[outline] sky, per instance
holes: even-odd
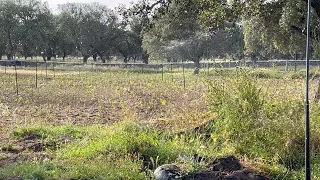
[[[43,0],[43,2],[46,1],[48,2],[51,9],[55,12],[57,11],[57,5],[60,4],[64,4],[69,2],[70,3],[77,2],[88,3],[95,2],[99,2],[100,4],[107,5],[108,7],[112,9],[120,4],[124,4],[129,5],[131,1],[137,2],[137,0]]]

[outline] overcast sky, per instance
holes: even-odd
[[[68,3],[77,2],[82,2],[86,3],[95,2],[100,2],[98,3],[106,5],[110,8],[112,8],[112,9],[120,4],[129,4],[133,1],[135,2],[138,0],[42,0],[48,2],[50,7],[53,11],[57,11],[57,5],[60,4],[64,4],[70,2]]]

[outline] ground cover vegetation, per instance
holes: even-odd
[[[176,163],[182,165],[184,177],[191,177],[203,169],[210,160],[226,155],[235,155],[247,166],[263,173],[273,179],[303,179],[304,125],[303,72],[288,72],[266,69],[213,69],[207,74],[203,71],[201,75],[195,77],[190,69],[185,72],[186,85],[184,89],[182,72],[165,70],[163,80],[161,73],[151,72],[142,73],[136,70],[107,69],[94,72],[90,69],[79,72],[60,70],[54,78],[50,71],[48,77],[39,73],[39,88],[34,88],[34,71],[19,69],[19,96],[15,92],[15,75],[9,71],[1,76],[1,138],[0,179],[6,179],[10,177],[19,177],[23,179],[68,179],[72,178],[103,179],[149,179],[154,169],[164,163]],[[319,104],[313,103],[311,107],[312,134],[313,179],[319,179],[319,161],[317,155],[319,148]],[[318,70],[313,69],[312,96],[316,94]],[[209,160],[202,162],[193,162],[192,157],[196,154]]]

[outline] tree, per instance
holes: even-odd
[[[196,66],[199,66],[200,57],[202,47],[199,46],[203,44],[200,39],[202,39],[196,34],[200,31],[200,27],[197,21],[197,1],[193,0],[190,0],[181,2],[176,1],[172,1],[169,7],[162,6],[155,11],[155,15],[152,20],[150,29],[145,33],[143,41],[143,46],[152,59],[156,59],[163,58],[167,52],[165,51],[175,51],[178,49],[182,50],[182,47],[187,48],[191,48],[191,46],[195,46],[199,47],[199,52],[193,53],[188,58],[189,60],[194,61]],[[196,39],[195,43],[191,42]]]
[[[20,7],[14,2],[16,1],[0,1],[0,29],[4,32],[3,36],[6,46],[5,54],[7,55],[7,60],[12,60],[14,55],[15,55],[17,48],[17,33],[19,29],[19,19],[16,15],[20,12]]]
[[[19,14],[20,24],[21,22],[17,35],[19,42],[19,46],[21,46],[21,53],[25,58],[34,56],[44,51],[49,61],[54,54],[55,47],[53,42],[55,38],[55,26],[52,24],[54,23],[53,16],[50,11],[47,4],[44,4],[39,1],[35,0],[30,1],[19,1],[19,5],[21,9]]]
[[[97,3],[86,4],[84,3],[69,3],[59,6],[62,16],[60,27],[62,29],[66,29],[69,35],[71,34],[72,39],[67,42],[74,42],[78,51],[80,52],[83,57],[83,63],[87,63],[89,57],[93,55],[94,59],[99,55],[103,59],[112,49],[112,44],[121,34],[121,28],[118,22],[117,17],[113,11],[104,6]]]
[[[209,51],[220,55],[232,54],[238,52],[239,54],[241,49],[240,41],[241,33],[237,24],[233,23],[225,22],[218,27],[207,31],[202,30],[200,25],[198,22],[198,16],[199,12],[198,1],[192,0],[184,1],[182,2],[177,0],[175,1],[171,1],[169,7],[163,7],[155,10],[155,15],[151,22],[151,27],[145,35],[144,37],[143,46],[153,59],[165,58],[176,61],[177,59],[193,61],[199,69],[201,58]],[[216,53],[215,49],[220,50],[220,53]],[[239,48],[235,51],[234,47]],[[233,41],[233,44],[228,43]],[[235,40],[239,42],[234,43]]]
[[[37,0],[26,1],[20,0],[16,0],[12,1],[0,1],[0,31],[2,31],[2,45],[5,44],[6,48],[5,52],[8,60],[12,60],[17,53],[25,57],[25,58],[34,56],[36,54],[47,49],[48,47],[49,40],[52,35],[51,33],[54,28],[52,25],[52,15],[48,7],[48,5]]]
[[[302,54],[306,32],[306,0],[283,0],[271,1],[263,0],[259,1],[251,0],[242,1],[238,0],[226,1],[228,0],[200,0],[200,20],[202,25],[206,28],[214,28],[220,25],[223,21],[227,20],[236,22],[239,21],[244,22],[245,35],[246,53],[254,59],[258,55],[264,57],[269,57],[280,54],[285,55],[296,56],[298,54]],[[320,12],[319,1],[313,1],[312,6],[314,10],[313,17],[313,24],[316,25],[320,23],[319,18]],[[320,33],[318,26],[313,26],[313,33],[312,35],[314,48],[318,41]]]

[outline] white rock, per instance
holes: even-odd
[[[171,164],[164,164],[166,165],[159,166],[154,172],[154,176],[156,180],[177,180],[181,179],[181,175],[180,174],[181,170],[177,165]]]

